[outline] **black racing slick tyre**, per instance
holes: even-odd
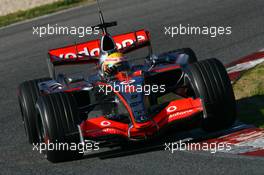
[[[50,94],[45,96],[41,96],[38,100],[36,105],[38,116],[38,120],[37,125],[39,136],[41,143],[45,144],[47,149],[45,151],[48,160],[52,162],[60,162],[72,160],[82,158],[83,152],[78,149],[81,143],[81,137],[80,130],[78,126],[81,122],[79,115],[78,107],[76,101],[74,97],[71,93],[62,93],[58,93]]]
[[[21,112],[22,116],[22,122],[23,120],[25,130],[29,143],[37,143],[38,141],[38,136],[35,124],[36,114],[35,105],[37,100],[40,95],[39,89],[38,87],[38,83],[45,81],[50,80],[50,78],[41,78],[43,79],[38,79],[34,80],[26,81],[20,84],[18,88],[18,99]]]
[[[202,61],[189,65],[186,72],[186,76],[191,85],[193,90],[196,97],[200,97],[202,100],[204,108],[203,116],[202,127],[205,131],[214,131],[224,129],[229,127],[233,125],[236,119],[236,103],[232,86],[229,77],[225,68],[223,64],[219,60],[215,59],[209,59]]]

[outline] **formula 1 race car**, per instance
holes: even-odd
[[[218,59],[210,59],[198,61],[194,52],[190,48],[179,49],[157,55],[152,54],[149,32],[144,30],[113,36],[107,32],[107,27],[116,26],[116,22],[108,23],[104,21],[101,11],[99,10],[101,23],[94,27],[102,30],[102,36],[100,40],[94,40],[66,47],[50,50],[48,62],[50,77],[26,81],[21,84],[18,89],[18,97],[24,125],[29,142],[33,144],[42,143],[74,143],[78,144],[88,140],[101,143],[105,143],[129,141],[133,142],[155,138],[161,135],[168,127],[177,127],[177,124],[184,122],[191,122],[194,117],[199,120],[203,129],[207,131],[214,131],[230,127],[236,119],[236,104],[232,87],[226,69]],[[69,160],[82,156],[81,152],[70,150],[46,150],[47,159],[53,162]],[[87,70],[89,75],[57,73],[56,68],[76,64],[84,64],[88,66],[94,64],[97,72]],[[122,56],[140,48],[148,48],[149,52],[144,64],[134,65]],[[119,60],[117,64],[108,63],[105,68],[105,61],[115,61]],[[117,57],[108,57],[113,54]]]

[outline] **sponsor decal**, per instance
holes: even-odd
[[[76,45],[68,46],[61,48],[50,50],[49,53],[51,57],[51,61],[60,61],[63,59],[73,59],[77,58],[77,54],[80,59],[84,56],[81,55],[92,56],[99,56],[100,48],[100,40],[93,40],[87,42],[78,44]],[[113,36],[113,38],[115,42],[118,49],[126,48],[127,47],[131,45],[136,41],[141,42],[146,41],[148,40],[147,33],[145,30],[139,30],[139,31]]]
[[[131,84],[135,82],[135,81],[136,80],[132,79],[127,81],[123,81],[119,84],[126,85]]]
[[[111,125],[111,122],[107,121],[103,121],[99,124],[101,124],[101,126],[106,126],[104,127],[109,126]]]
[[[94,56],[98,56],[100,52],[100,48],[98,47],[93,48],[89,48],[89,46],[87,47],[83,47],[83,49],[78,52],[79,55]],[[132,39],[129,39],[125,40],[120,43],[116,43],[117,48],[119,49],[124,48],[133,44],[134,41]],[[59,57],[61,59],[70,59],[77,58],[76,52],[68,52],[70,53],[60,54]],[[136,36],[138,37],[138,41],[143,40],[145,40],[145,37],[143,36]],[[77,56],[80,57],[82,56]]]
[[[175,106],[171,106],[167,108],[167,112],[170,113],[171,113],[177,110],[177,107]]]
[[[184,111],[174,113],[174,114],[169,115],[169,119],[180,116],[188,114],[193,112],[193,109],[188,110]]]

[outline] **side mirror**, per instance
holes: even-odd
[[[75,76],[67,77],[66,79],[69,84],[74,83],[81,82],[79,81],[84,81],[85,80],[83,76],[81,75],[73,75]]]

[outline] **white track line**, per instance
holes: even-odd
[[[260,58],[258,59],[246,62],[241,63],[231,67],[227,68],[227,72],[230,73],[239,72],[243,71],[248,70],[255,67],[256,66],[264,62],[264,58]]]

